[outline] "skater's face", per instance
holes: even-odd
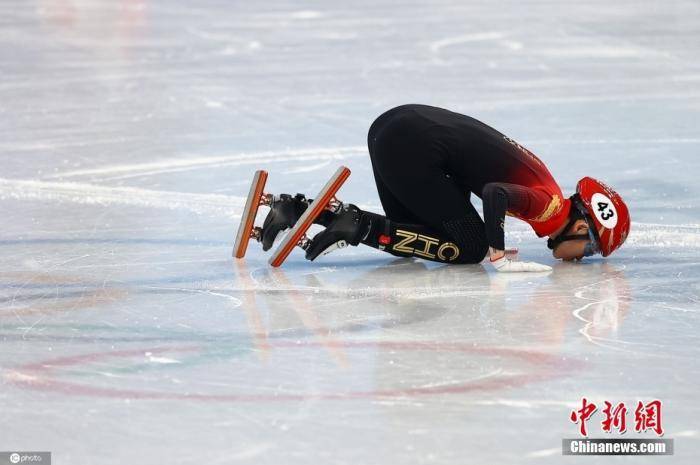
[[[584,251],[586,244],[590,241],[587,239],[582,239],[580,240],[570,240],[562,242],[552,251],[554,257],[560,259],[567,261],[579,260],[584,257]],[[563,233],[567,235],[588,235],[588,226],[585,220],[581,219],[574,223],[568,231]]]

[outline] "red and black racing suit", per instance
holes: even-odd
[[[370,231],[362,242],[400,256],[416,256],[440,262],[475,263],[483,260],[489,246],[504,250],[504,218],[508,214],[527,222],[540,237],[551,234],[568,219],[570,204],[546,167],[533,153],[491,127],[471,117],[431,106],[412,104],[393,108],[377,118],[368,131],[368,146],[379,196],[387,218],[365,212],[371,224]],[[472,193],[483,200],[484,221],[469,200]]]

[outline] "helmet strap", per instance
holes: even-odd
[[[575,240],[584,238],[588,238],[588,235],[568,235],[566,234],[573,225],[580,219],[577,215],[573,215],[569,220],[567,224],[560,234],[554,238],[549,238],[547,242],[548,249],[553,249],[561,243],[565,241],[571,240]]]
[[[570,241],[576,241],[584,239],[590,240],[591,236],[588,234],[566,234],[578,220],[585,220],[590,229],[590,224],[586,216],[585,210],[580,206],[581,199],[578,194],[575,194],[570,197],[572,205],[572,213],[570,216],[569,221],[559,235],[553,239],[547,239],[547,247],[553,250],[556,247],[563,242]]]

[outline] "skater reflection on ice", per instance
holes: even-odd
[[[267,251],[281,230],[293,229],[269,262],[278,267],[296,244],[305,249],[307,259],[313,260],[338,248],[362,244],[402,257],[415,257],[443,263],[475,264],[487,258],[499,272],[551,272],[551,266],[517,260],[517,251],[504,246],[504,224],[506,214],[526,222],[539,237],[548,237],[547,244],[555,258],[570,261],[597,254],[607,257],[623,244],[630,230],[630,218],[627,207],[618,193],[599,181],[586,176],[578,182],[575,194],[567,199],[543,162],[531,152],[513,140],[476,119],[443,109],[424,105],[404,105],[387,111],[374,121],[368,132],[368,147],[376,185],[385,216],[363,210],[352,204],[336,201],[335,194],[350,173],[346,168],[340,168],[320,193],[316,203],[302,194],[274,196],[263,192],[267,172],[259,171],[253,181],[236,242],[234,254],[238,259],[244,256],[248,237],[261,242]],[[259,205],[271,207],[262,228],[253,225]],[[314,222],[326,228],[311,239],[305,237],[305,233]],[[472,193],[483,200],[483,220],[470,201]]]
[[[606,263],[595,264],[601,269],[594,280],[584,278],[577,267],[563,266],[548,279],[538,281],[534,284],[521,274],[485,274],[478,267],[426,266],[425,262],[409,258],[402,258],[364,272],[340,286],[334,286],[332,273],[311,273],[298,278],[282,269],[261,268],[256,270],[256,280],[247,272],[243,261],[236,262],[238,280],[235,287],[244,293],[242,309],[250,323],[249,330],[258,350],[270,350],[270,340],[283,335],[312,337],[340,368],[348,363],[341,342],[336,336],[355,333],[369,335],[376,331],[397,331],[442,319],[445,331],[453,330],[456,336],[475,324],[489,329],[495,334],[520,334],[522,344],[536,342],[539,346],[557,349],[564,346],[568,339],[582,337],[599,346],[624,347],[625,341],[618,340],[617,334],[628,312],[632,296],[625,274]],[[537,321],[537,341],[530,340],[521,330],[532,326]],[[561,294],[561,288],[573,280],[580,281],[573,294]],[[350,307],[355,315],[350,321],[338,314]],[[376,308],[385,309],[379,314],[375,313]]]
[[[623,272],[604,262],[597,265],[603,278],[588,283],[582,282],[577,267],[561,265],[550,279],[533,284],[525,275],[499,274],[491,276],[489,290],[490,297],[487,302],[490,316],[495,317],[500,313],[505,312],[502,324],[502,330],[513,331],[528,326],[536,320],[538,328],[538,343],[557,347],[565,344],[569,330],[573,329],[594,344],[615,347],[625,342],[617,340],[617,333],[627,314],[632,300],[631,289]],[[579,282],[571,296],[564,298],[561,294],[562,287],[566,288],[572,282]],[[572,315],[578,320],[573,327],[571,322]],[[518,296],[517,300],[511,297]]]

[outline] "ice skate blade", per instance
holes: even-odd
[[[254,175],[239,226],[232,254],[235,258],[239,259],[244,257],[248,246],[254,226],[255,219],[259,208],[261,204],[261,199],[268,175],[267,171],[261,170],[257,170]]]

